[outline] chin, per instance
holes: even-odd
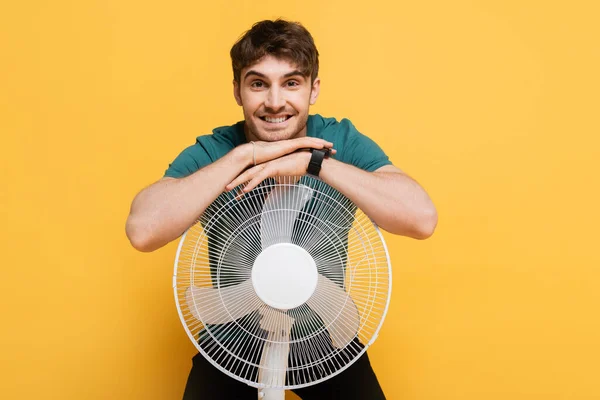
[[[263,140],[271,142],[283,140],[286,140],[294,138],[297,134],[299,132],[295,131],[287,132],[289,131],[276,132],[272,132],[274,131],[268,132],[261,132],[260,138],[264,138]]]
[[[291,139],[297,137],[300,130],[296,127],[288,127],[287,129],[277,130],[271,130],[257,129],[253,130],[254,134],[259,140],[264,141],[271,142]]]

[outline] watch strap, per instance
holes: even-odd
[[[329,156],[330,150],[328,149],[311,149],[311,153],[312,153],[310,161],[307,168],[307,173],[314,176],[318,176],[321,169],[323,159]]]

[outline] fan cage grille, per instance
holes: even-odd
[[[177,308],[186,332],[198,350],[216,367],[231,377],[255,387],[275,387],[293,389],[315,384],[338,374],[357,360],[376,339],[388,309],[391,290],[391,269],[389,256],[382,234],[374,223],[346,197],[317,178],[305,176],[301,177],[277,177],[265,181],[240,199],[235,198],[241,187],[222,194],[209,206],[195,224],[181,238],[175,262],[174,291]],[[320,275],[327,277],[329,286],[319,284],[310,301],[286,312],[271,308],[258,299],[248,283],[254,261],[266,243],[271,244],[287,242],[301,246],[313,257]],[[282,372],[282,366],[274,367],[260,359],[265,343],[271,343],[276,352],[289,349],[287,365],[283,367],[285,382],[262,382],[258,376],[266,371]],[[287,196],[271,210],[264,210],[265,200],[275,190],[297,189],[299,185],[312,190],[310,200],[300,208],[301,196]],[[327,293],[333,290],[330,281],[347,294],[342,309],[329,310]],[[204,296],[190,294],[190,288],[216,289],[218,306],[202,304]],[[351,341],[341,348],[334,346],[334,338],[347,335],[346,331],[353,332]],[[210,323],[212,310],[230,322]],[[317,308],[327,315],[327,323],[308,304],[320,304]],[[355,332],[349,328],[355,312],[360,318]],[[289,334],[274,334],[270,331],[284,332],[291,318],[293,322]],[[252,311],[238,318],[233,318],[242,307]],[[261,328],[261,321],[269,326],[267,330]],[[225,291],[230,288],[232,299]]]

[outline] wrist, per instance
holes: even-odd
[[[335,171],[339,162],[335,159],[330,157],[326,157],[322,162],[321,169],[319,174],[319,178],[326,182],[330,179],[331,175],[340,174],[340,171]]]
[[[312,152],[308,149],[304,149],[299,151],[300,154],[301,152],[303,159],[303,165],[304,165],[306,170],[308,170],[308,167],[312,156]]]
[[[249,168],[247,167],[253,166],[253,144],[249,143],[245,143],[236,147],[232,150],[232,154],[236,163],[242,164],[244,169]]]

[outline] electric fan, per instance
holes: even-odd
[[[294,389],[316,384],[341,372],[358,359],[375,340],[387,312],[391,290],[391,267],[385,242],[377,226],[345,196],[316,177],[307,175],[300,177],[271,177],[243,196],[239,194],[242,186],[221,194],[205,211],[199,219],[181,238],[177,252],[173,282],[176,305],[186,332],[199,351],[217,368],[228,375],[258,389],[258,397],[270,400],[284,400],[284,389]]]

